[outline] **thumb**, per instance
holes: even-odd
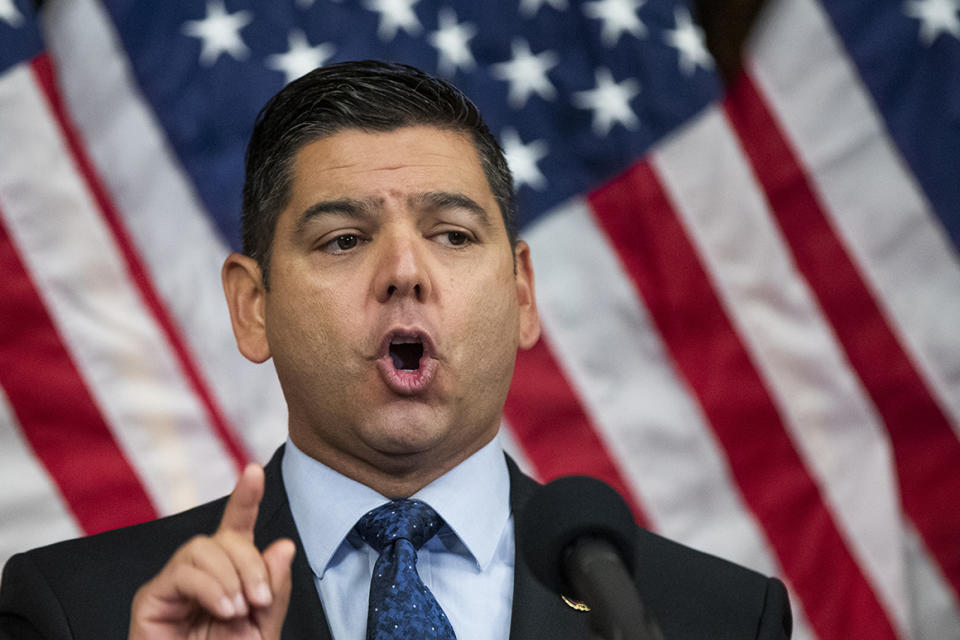
[[[262,556],[269,574],[269,581],[273,597],[271,603],[268,607],[258,608],[253,612],[263,638],[267,640],[279,639],[289,604],[292,585],[291,568],[296,549],[295,545],[290,539],[282,539],[274,542],[263,552]]]

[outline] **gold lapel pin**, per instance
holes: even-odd
[[[577,611],[586,612],[590,612],[590,607],[581,601],[570,598],[563,594],[561,594],[562,600],[570,607]]]

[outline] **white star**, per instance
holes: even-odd
[[[281,54],[276,54],[268,56],[265,64],[270,68],[284,73],[288,83],[321,66],[332,56],[335,50],[335,46],[329,43],[324,43],[311,47],[304,33],[298,29],[294,29],[288,35],[288,52]]]
[[[456,73],[458,67],[468,71],[476,65],[468,43],[478,32],[472,23],[457,23],[457,17],[454,11],[448,8],[444,8],[439,11],[438,22],[438,30],[431,33],[428,40],[439,52],[438,70],[441,75],[450,76]]]
[[[519,8],[520,14],[527,18],[534,17],[539,11],[544,4],[548,4],[558,11],[563,11],[567,9],[567,4],[566,0],[522,0]]]
[[[12,27],[16,28],[22,25],[24,21],[24,17],[13,3],[13,0],[0,0],[0,19],[6,22]]]
[[[680,68],[685,75],[690,75],[694,73],[697,66],[702,66],[705,70],[713,67],[714,61],[705,47],[703,30],[693,22],[689,12],[686,8],[676,7],[675,12],[676,29],[668,31],[665,36],[666,42],[677,49],[679,53],[679,62]]]
[[[629,78],[620,83],[615,83],[609,69],[601,67],[595,71],[596,88],[588,91],[576,92],[571,96],[575,107],[594,110],[592,127],[598,136],[606,136],[614,125],[618,123],[631,130],[638,128],[639,122],[628,102],[641,92],[639,84],[635,79]]]
[[[559,56],[549,49],[534,56],[531,51],[527,40],[517,39],[512,42],[512,60],[492,65],[492,76],[510,83],[508,100],[512,107],[518,109],[523,108],[531,95],[535,93],[545,100],[553,100],[557,94],[555,88],[548,78],[547,73],[559,63]]]
[[[603,22],[602,27],[601,38],[605,46],[610,47],[615,46],[624,31],[640,39],[646,34],[646,27],[637,15],[637,10],[644,4],[645,0],[597,0],[584,5],[583,10],[587,17],[598,19]]]
[[[202,20],[194,20],[185,22],[182,28],[184,34],[202,39],[202,49],[199,61],[206,66],[214,64],[222,53],[227,53],[236,59],[243,59],[250,53],[240,36],[239,31],[253,20],[250,12],[241,10],[232,14],[227,14],[222,0],[210,0],[207,4],[207,17]]]
[[[546,142],[539,140],[524,145],[515,129],[509,128],[503,131],[502,138],[503,151],[515,182],[515,187],[518,191],[522,185],[528,185],[537,190],[543,190],[547,185],[547,180],[536,164],[548,155]]]
[[[920,20],[920,40],[927,46],[931,46],[941,33],[946,33],[960,40],[960,2],[956,0],[909,0],[904,6],[904,13],[910,17]]]
[[[398,30],[402,29],[411,35],[417,35],[423,29],[412,7],[420,0],[365,0],[364,4],[367,9],[380,13],[380,23],[378,29],[378,34],[382,41],[390,41],[395,37]]]

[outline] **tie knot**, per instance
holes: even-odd
[[[442,519],[430,506],[419,500],[404,499],[389,502],[365,514],[357,523],[356,529],[361,538],[378,552],[382,552],[384,548],[388,546],[398,539],[406,539],[418,550],[431,538],[436,534],[442,524]]]

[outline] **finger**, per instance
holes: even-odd
[[[239,613],[247,613],[247,608],[241,572],[236,565],[235,554],[226,548],[219,540],[204,536],[197,536],[186,544],[175,557],[178,562],[185,562],[205,572],[217,580]],[[244,543],[253,549],[254,554],[258,555],[251,542]],[[182,559],[176,557],[181,555]]]
[[[255,606],[268,606],[272,601],[271,589],[268,582],[268,569],[260,552],[247,536],[238,534],[232,531],[223,531],[215,534],[214,540],[229,559],[231,569],[239,578],[239,585],[248,601]]]
[[[249,464],[244,469],[231,495],[228,500],[217,532],[231,531],[249,536],[252,540],[253,530],[257,516],[260,501],[263,495],[264,487],[264,473],[261,466],[254,464]]]
[[[296,547],[293,541],[288,539],[282,539],[274,542],[263,552],[263,558],[269,573],[270,586],[275,598],[285,603],[289,601],[292,580],[291,576],[292,562],[296,552]]]
[[[240,611],[218,580],[213,576],[200,568],[186,563],[180,563],[161,573],[156,578],[142,587],[142,601],[148,609],[161,607],[175,603],[196,605],[212,615],[225,620],[246,614]]]
[[[288,539],[281,539],[271,544],[263,553],[263,558],[269,573],[269,582],[273,597],[271,606],[253,611],[255,618],[264,638],[270,640],[279,639],[282,629],[290,599],[292,581],[291,574],[291,568],[296,549],[294,543]]]

